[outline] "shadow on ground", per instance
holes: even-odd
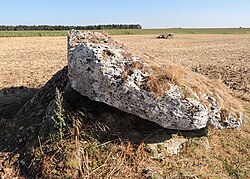
[[[11,170],[13,174],[11,177],[15,176],[21,173],[27,177],[31,177],[38,176],[31,172],[39,173],[39,171],[31,171],[27,164],[33,161],[32,151],[36,148],[41,147],[46,140],[58,134],[58,126],[55,122],[57,119],[56,111],[58,108],[58,102],[56,99],[56,88],[60,91],[62,95],[61,105],[63,109],[63,113],[65,125],[65,137],[76,128],[87,140],[95,140],[101,143],[113,142],[129,142],[136,145],[143,143],[158,143],[171,139],[173,135],[183,136],[189,138],[196,137],[207,136],[207,128],[194,131],[181,131],[165,129],[154,123],[140,118],[134,115],[120,111],[115,108],[99,102],[92,101],[88,98],[82,96],[71,88],[68,82],[67,71],[67,66],[55,75],[47,82],[45,86],[40,89],[32,89],[24,87],[4,89],[0,90],[0,155],[0,177]]]
[[[0,90],[0,118],[12,118],[18,111],[27,101],[33,97],[33,95],[39,90],[36,88],[29,88],[22,86],[18,87],[4,88]]]
[[[84,120],[85,126],[89,126],[85,130],[93,137],[102,142],[107,142],[111,140],[119,139],[132,142],[133,143],[142,143],[140,142],[149,143],[157,143],[162,142],[171,138],[175,134],[185,137],[196,137],[207,136],[207,128],[199,129],[201,130],[188,131],[172,130],[166,129],[153,122],[148,121],[136,116],[119,110],[106,104],[99,102],[91,101],[89,98],[82,96],[77,92],[72,89],[67,89],[67,92],[65,94],[64,99],[71,108],[72,116],[77,118],[83,112],[85,112],[85,118],[88,120]]]
[[[33,88],[29,88],[21,86],[22,87],[18,87],[4,88],[0,90],[0,178],[11,178],[18,177],[22,178],[21,171],[20,173],[19,159],[20,155],[16,149],[19,147],[13,145],[13,146],[6,145],[6,141],[8,140],[8,136],[11,136],[12,132],[11,128],[16,126],[12,125],[14,121],[14,119],[13,119],[15,115],[27,101],[31,99],[38,90],[39,89]]]

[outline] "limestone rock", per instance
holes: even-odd
[[[208,123],[217,128],[234,128],[240,126],[242,118],[241,104],[230,95],[230,91],[220,83],[209,79],[177,65],[171,64],[167,64],[163,67],[153,67],[146,63],[143,57],[132,54],[121,45],[114,41],[109,37],[103,34],[96,32],[82,32],[73,30],[68,33],[68,75],[70,83],[73,89],[93,100],[102,102],[117,108],[121,110],[138,116],[144,119],[155,122],[165,128],[184,130],[192,130],[204,128]]]
[[[154,143],[150,143],[146,145],[146,150],[149,151],[150,155],[151,155],[152,159],[159,159],[159,160],[163,159],[167,156],[171,156],[176,155],[179,153],[183,146],[188,140],[185,138],[178,137],[180,138],[174,137],[172,139],[166,140],[162,142]]]

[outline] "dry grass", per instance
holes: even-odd
[[[140,177],[143,166],[145,166],[146,157],[147,155],[142,146],[136,147],[136,148],[129,143],[105,144],[101,144],[97,142],[93,141],[89,142],[85,141],[72,141],[64,140],[64,143],[56,144],[58,146],[53,146],[56,152],[55,155],[46,155],[42,160],[42,166],[43,170],[42,176],[48,178],[58,177],[83,178],[103,178],[136,177],[134,178]]]
[[[161,66],[153,67],[153,75],[146,80],[144,87],[147,91],[152,92],[155,97],[160,98],[170,86],[174,84],[179,85],[182,89],[184,94],[184,98],[192,98],[196,99],[201,100],[203,104],[209,108],[211,107],[208,101],[204,97],[204,95],[208,95],[216,99],[218,103],[218,107],[222,108],[222,118],[226,119],[229,112],[231,112],[235,117],[239,118],[242,111],[241,103],[232,96],[233,92],[231,91],[224,85],[220,82],[216,80],[212,80],[204,76],[187,69],[179,65],[170,63]]]
[[[112,141],[102,143],[92,139],[87,138],[80,126],[91,127],[81,124],[76,119],[74,126],[64,138],[61,142],[54,140],[46,141],[41,141],[41,146],[34,149],[35,156],[33,162],[41,167],[39,170],[43,172],[43,176],[52,177],[68,177],[71,173],[71,178],[77,177],[94,178],[106,177],[113,178],[143,178],[144,169],[152,169],[161,175],[167,178],[188,178],[192,177],[205,178],[248,178],[250,175],[250,145],[250,122],[246,119],[244,124],[241,128],[232,130],[221,130],[209,129],[209,135],[208,140],[210,144],[210,148],[206,148],[206,143],[204,138],[195,138],[189,139],[189,141],[179,155],[159,160],[154,160],[150,158],[150,153],[145,152],[143,143],[136,145],[131,142]],[[146,35],[148,36],[115,36],[114,38],[122,41],[132,50],[137,49],[146,53],[142,54],[149,63],[155,66],[164,65],[170,67],[172,62],[178,63],[190,68],[195,67],[204,68],[203,73],[210,77],[220,79],[225,82],[234,82],[239,84],[235,91],[242,91],[244,84],[245,96],[243,100],[248,98],[249,92],[247,86],[249,83],[250,35],[177,35],[174,39],[163,40],[155,39],[155,36]],[[23,86],[31,88],[36,88],[42,86],[52,75],[66,64],[66,38],[62,37],[46,37],[42,38],[0,38],[0,88],[5,88]],[[172,80],[178,84],[178,80],[183,80],[189,85],[193,85],[204,90],[213,86],[199,86],[199,81],[193,82],[192,79],[183,79],[183,72],[181,68],[178,73],[174,72],[162,77],[160,76],[161,72],[155,75],[159,81],[155,84],[151,84],[153,90],[159,90],[153,88],[163,80]],[[1,142],[4,141],[7,125],[13,128],[13,122],[9,119],[1,119],[0,125],[5,131],[0,131],[1,137]],[[245,100],[244,107],[248,117],[250,114],[250,105],[249,101]],[[106,129],[98,123],[88,129]],[[226,65],[233,72],[229,74],[222,70]],[[218,70],[215,74],[214,68],[207,68],[207,65],[216,66]],[[244,81],[240,80],[242,76],[246,78],[248,74],[248,78]],[[215,92],[223,96],[223,90]],[[197,74],[191,73],[187,75],[200,76]],[[231,87],[231,83],[224,83]],[[214,81],[213,85],[219,85]],[[217,78],[220,73],[221,78]],[[202,83],[205,81],[201,77]],[[246,70],[242,72],[243,67]],[[169,67],[168,72],[171,71]]]
[[[249,163],[250,156],[249,155],[250,150],[249,141],[250,133],[249,128],[249,124],[245,124],[241,129],[220,131],[213,129],[209,129],[209,135],[208,142],[206,137],[200,138],[190,138],[179,155],[160,159],[152,159],[146,150],[144,143],[137,145],[126,142],[111,142],[101,143],[95,140],[86,140],[82,134],[69,139],[65,139],[61,142],[52,144],[44,143],[44,151],[48,150],[45,146],[53,148],[51,152],[42,156],[42,176],[49,178],[57,177],[84,178],[144,178],[144,172],[148,170],[152,170],[156,176],[160,175],[166,178],[188,178],[192,177],[201,178],[247,178],[250,172]],[[39,154],[41,149],[37,149]],[[85,130],[79,130],[83,132]]]

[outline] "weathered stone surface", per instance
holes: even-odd
[[[142,57],[132,55],[119,44],[113,41],[108,36],[95,32],[83,32],[71,30],[68,35],[68,72],[69,80],[73,89],[93,100],[102,102],[115,107],[123,111],[134,114],[140,117],[157,123],[163,127],[171,129],[188,130],[192,130],[204,128],[208,123],[217,128],[234,128],[240,126],[242,118],[242,111],[239,102],[232,97],[229,90],[218,82],[214,82],[203,76],[194,73],[186,69],[174,65],[157,69],[154,68],[145,63]]]
[[[152,158],[155,159],[163,159],[167,156],[177,155],[179,153],[183,146],[188,140],[189,139],[178,137],[180,138],[175,137],[177,138],[172,138],[168,140],[166,140],[162,142],[154,143],[150,143],[146,145],[146,149],[148,150],[151,155]]]

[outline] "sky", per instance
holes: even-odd
[[[0,8],[0,24],[3,25],[84,25],[111,24],[140,24],[144,28],[154,28],[191,27],[189,28],[195,27],[199,28],[206,27],[250,27],[250,0],[85,0],[29,0],[2,0]]]

